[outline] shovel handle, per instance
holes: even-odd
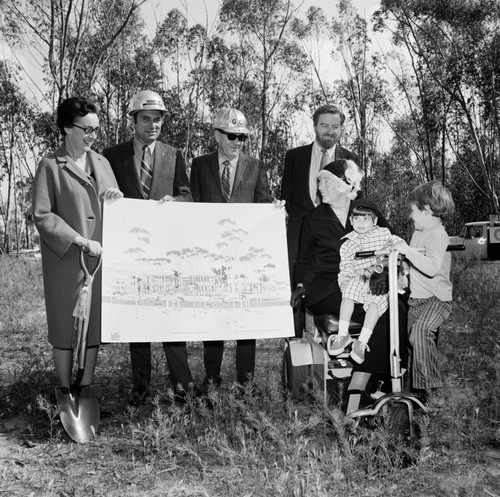
[[[80,247],[80,265],[85,275],[86,279],[93,278],[100,267],[102,262],[102,255],[99,255],[97,264],[92,272],[93,273],[90,273],[85,262],[85,256],[84,258],[85,251],[84,247]]]

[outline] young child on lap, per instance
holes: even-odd
[[[431,181],[416,188],[410,193],[409,200],[411,211],[410,216],[414,223],[415,230],[409,246],[403,240],[395,245],[395,249],[405,255],[410,264],[410,292],[408,322],[410,349],[411,388],[426,399],[433,390],[442,387],[436,340],[437,330],[450,315],[452,304],[452,286],[450,278],[451,255],[447,251],[449,237],[442,223],[443,219],[454,212],[454,204],[450,192],[438,181]]]
[[[369,277],[365,271],[376,263],[375,257],[361,258],[356,258],[356,253],[360,251],[381,250],[402,239],[394,235],[386,228],[382,228],[377,225],[378,218],[376,204],[366,199],[361,199],[354,202],[350,218],[354,230],[344,236],[345,240],[340,249],[341,260],[338,281],[342,296],[339,317],[338,334],[330,337],[327,346],[330,355],[339,355],[352,342],[350,356],[359,364],[364,362],[366,350],[369,350],[368,343],[380,316],[388,309],[389,295],[375,295],[370,292],[369,285]],[[353,340],[349,334],[349,323],[356,303],[362,303],[366,313],[361,332],[357,340]]]

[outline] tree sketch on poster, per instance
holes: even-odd
[[[103,235],[104,256],[103,261],[102,340],[106,342],[178,341],[289,337],[293,335],[293,320],[289,300],[290,293],[284,209],[278,209],[270,204],[237,204],[157,203],[131,199],[123,199],[105,207]]]

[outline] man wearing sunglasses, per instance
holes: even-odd
[[[191,190],[194,202],[243,203],[271,203],[272,199],[267,178],[266,170],[262,162],[245,154],[242,150],[249,133],[245,116],[239,110],[232,108],[225,108],[217,114],[214,121],[214,131],[217,148],[214,152],[193,159],[191,171]],[[217,387],[221,384],[220,372],[224,347],[224,341],[206,341],[204,345],[204,361],[206,376],[201,386],[202,392],[206,393],[210,385]],[[243,386],[253,379],[255,363],[255,340],[237,340],[236,358],[237,380]]]
[[[158,141],[166,110],[162,99],[156,92],[145,90],[135,94],[131,100],[129,114],[133,120],[134,136],[132,140],[104,150],[103,154],[109,161],[121,190],[126,198],[132,198],[163,202],[192,200],[184,159],[180,151]],[[151,344],[144,342],[130,343],[130,349],[133,378],[133,387],[129,393],[128,399],[129,405],[136,407],[144,403],[148,395],[151,375]],[[194,388],[191,372],[188,363],[188,354],[185,342],[164,342],[163,346],[170,372],[172,383],[176,392],[176,399],[182,401],[189,390]]]

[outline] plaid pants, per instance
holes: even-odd
[[[425,299],[409,299],[408,325],[410,348],[410,365],[412,388],[426,390],[442,386],[436,339],[437,330],[449,316],[452,306],[452,301],[444,302],[433,296]]]

